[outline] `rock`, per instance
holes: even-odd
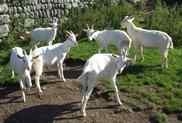
[[[7,4],[0,4],[0,13],[7,13],[8,12],[8,8]]]
[[[10,22],[9,15],[0,15],[0,25],[9,23]]]
[[[9,31],[9,27],[8,24],[4,24],[6,25],[0,25],[0,34],[1,36],[0,37],[5,36],[6,36]]]

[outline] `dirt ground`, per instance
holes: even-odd
[[[4,87],[0,88],[0,123],[78,123],[82,122],[87,123],[152,123],[149,117],[153,111],[149,108],[145,108],[145,110],[133,110],[133,112],[129,112],[122,109],[118,106],[115,100],[114,92],[108,96],[108,93],[102,85],[103,84],[98,84],[97,88],[94,91],[91,98],[88,102],[87,109],[87,117],[83,118],[80,112],[80,101],[79,82],[74,79],[80,74],[80,73],[84,63],[85,62],[79,61],[79,63],[73,64],[69,61],[67,61],[64,73],[66,78],[70,78],[66,82],[62,82],[57,79],[57,73],[55,72],[45,73],[42,79],[48,83],[42,85],[44,90],[44,94],[40,98],[37,94],[37,90],[34,86],[30,91],[26,91],[27,99],[26,103],[23,103],[20,92],[19,87]],[[175,114],[168,116],[169,123],[181,123],[177,119]],[[120,92],[120,96],[122,101],[123,101],[124,105],[128,106],[126,102],[128,95],[123,92]],[[129,107],[132,109],[134,107]]]

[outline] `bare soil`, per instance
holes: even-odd
[[[97,87],[92,94],[91,98],[88,102],[87,109],[87,117],[83,118],[80,112],[80,101],[79,82],[74,79],[80,75],[84,62],[82,61],[76,61],[76,62],[68,60],[65,65],[65,69],[64,73],[66,78],[70,78],[65,82],[61,82],[57,77],[57,72],[52,72],[44,73],[43,80],[47,82],[46,84],[42,84],[42,88],[44,89],[44,93],[40,98],[37,94],[37,90],[34,86],[30,91],[26,91],[27,99],[26,103],[23,103],[18,85],[17,87],[0,87],[0,123],[78,123],[82,122],[89,123],[153,123],[150,120],[150,116],[153,111],[153,109],[144,105],[139,104],[142,110],[138,110],[137,108],[130,105],[129,96],[126,92],[120,92],[120,96],[125,106],[129,107],[129,108],[133,109],[133,112],[129,112],[120,108],[115,101],[114,92],[109,92],[105,89],[103,85],[99,83]],[[181,123],[177,120],[177,116],[175,114],[169,115],[169,123]]]

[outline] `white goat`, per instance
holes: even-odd
[[[14,77],[14,71],[18,76],[19,82],[22,94],[22,97],[24,102],[26,101],[25,96],[25,92],[23,91],[27,88],[26,87],[30,88],[32,85],[30,73],[31,71],[32,62],[31,59],[32,61],[31,52],[30,55],[27,55],[25,51],[21,50],[23,49],[19,47],[16,47],[12,49],[10,59],[10,64],[12,71],[12,77]]]
[[[93,25],[92,28],[89,28],[88,24],[87,27],[89,29],[85,29],[83,30],[87,33],[89,40],[91,40],[95,39],[99,46],[98,52],[100,53],[102,49],[106,49],[107,50],[108,45],[112,44],[116,46],[120,53],[126,52],[130,48],[132,40],[131,39],[126,32],[119,30],[106,30],[98,31],[94,30]]]
[[[63,62],[67,54],[70,51],[70,47],[71,48],[78,44],[77,43],[75,34],[72,32],[66,32],[70,35],[64,43],[58,43],[54,45],[41,47],[36,49],[32,52],[33,62],[32,67],[33,65],[33,69],[35,72],[35,82],[38,89],[40,95],[42,92],[42,91],[40,87],[40,83],[39,81],[40,77],[42,74],[43,70],[43,66],[50,66],[56,64],[57,64],[59,78],[64,81],[66,81],[63,74]]]
[[[123,28],[127,28],[127,31],[133,42],[135,49],[139,48],[141,54],[142,60],[144,60],[143,51],[143,47],[159,48],[160,50],[161,58],[161,62],[163,68],[165,63],[165,67],[168,68],[168,52],[169,48],[173,48],[173,43],[171,38],[167,33],[160,31],[152,30],[148,30],[137,27],[135,25],[133,22],[134,18],[132,17],[127,16],[122,20],[121,25]],[[136,59],[136,53],[135,55],[135,61]]]
[[[46,42],[50,45],[52,45],[52,43],[55,39],[57,34],[57,19],[56,21],[52,23],[52,27],[42,28],[37,28],[33,29],[31,33],[31,37],[32,43],[35,43],[36,45],[41,42]]]
[[[92,92],[94,87],[95,87],[96,83],[97,80],[101,80],[112,81],[113,86],[114,86],[117,99],[118,103],[122,106],[122,102],[121,102],[119,97],[118,90],[116,83],[116,77],[118,73],[121,73],[128,63],[128,61],[132,61],[124,55],[118,56],[114,56],[111,54],[96,54],[87,60],[87,61],[84,67],[83,72],[79,77],[78,80],[81,84],[81,95],[82,99],[81,102],[82,106],[81,107],[81,111],[83,114],[83,116],[86,116],[86,112],[85,111],[87,102]]]

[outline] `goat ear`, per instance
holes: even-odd
[[[118,55],[114,54],[112,54],[112,56],[118,58]]]
[[[65,32],[69,35],[70,35],[72,34],[68,31]]]
[[[123,20],[127,20],[129,17],[130,16],[125,16]]]

